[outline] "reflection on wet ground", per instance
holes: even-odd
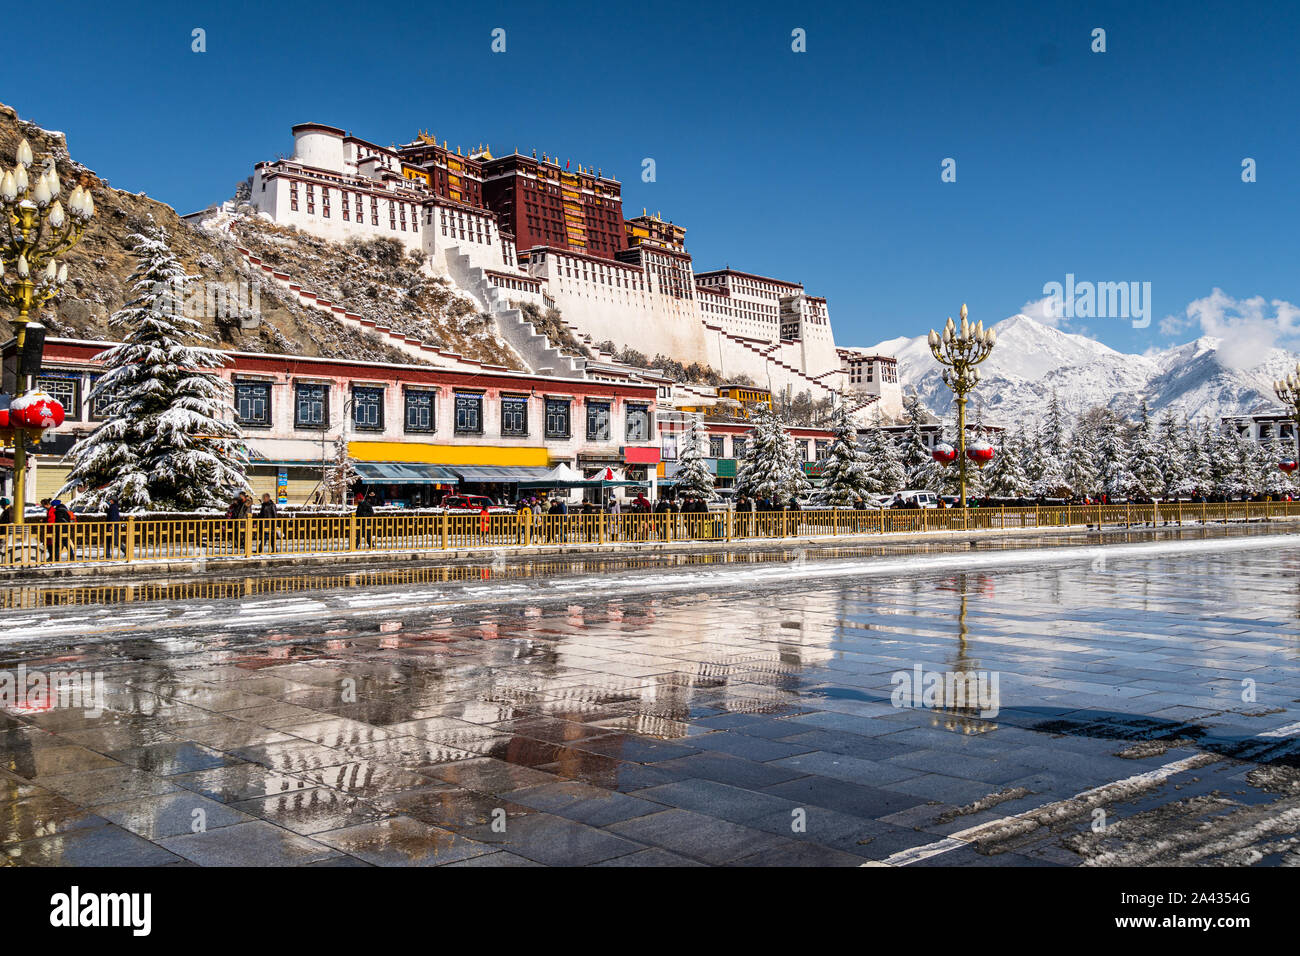
[[[35,698],[0,711],[0,864],[563,865],[1160,864],[1300,863],[1300,539],[1220,537],[1222,531],[1196,529],[1172,542],[1143,535],[1100,549],[1094,536],[1047,537],[1056,558],[954,570],[934,545],[811,550],[722,560],[737,571],[688,587],[707,554],[534,562],[490,568],[493,580],[417,577],[454,567],[346,572],[346,580],[277,599],[276,574],[231,582],[234,592],[155,592],[139,606],[71,604],[8,614],[22,638],[0,643],[0,674],[99,674],[103,690],[92,702]],[[929,674],[988,677],[970,696],[919,693]],[[421,586],[457,583],[456,598],[440,606],[418,596]],[[912,561],[908,573],[856,574],[872,561]],[[1003,539],[978,541],[977,551],[1007,548]]]

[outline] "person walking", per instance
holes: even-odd
[[[105,521],[111,526],[107,536],[106,551],[115,556],[120,552],[124,557],[128,557],[128,547],[123,537],[120,525],[122,520],[119,503],[116,495],[109,495],[106,502]]]
[[[373,518],[375,517],[374,502],[375,495],[373,491],[365,495],[358,495],[355,513],[357,519],[357,538],[354,547],[359,549],[362,537],[365,538],[367,548],[372,548],[373,528]]]
[[[278,533],[274,519],[278,517],[277,507],[268,493],[263,493],[260,506],[257,516],[261,523],[261,542],[259,548],[260,552],[265,552],[269,541],[271,553],[277,553],[277,542],[276,537]]]
[[[76,523],[76,517],[61,500],[53,499],[47,513],[47,523],[53,525],[53,557],[55,561],[60,561],[65,550],[70,561],[75,560],[76,554],[70,525]]]

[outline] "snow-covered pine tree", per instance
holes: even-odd
[[[1196,489],[1196,482],[1191,474],[1184,434],[1180,430],[1174,413],[1167,409],[1161,418],[1156,432],[1157,461],[1161,476],[1164,497],[1170,499],[1190,498]]]
[[[769,499],[783,504],[807,491],[809,484],[803,473],[802,464],[795,452],[793,442],[776,413],[765,406],[759,406],[755,411],[745,455],[737,471],[736,485],[738,492],[756,499]]]
[[[1063,459],[1067,452],[1068,439],[1065,430],[1062,410],[1056,390],[1053,389],[1042,431],[1042,446],[1059,460]]]
[[[1098,422],[1097,443],[1098,468],[1101,490],[1110,499],[1121,498],[1128,494],[1132,481],[1129,465],[1129,446],[1126,423],[1110,409],[1104,409]]]
[[[852,507],[856,501],[868,493],[878,493],[875,487],[868,487],[868,464],[858,443],[856,427],[850,422],[841,405],[836,411],[833,428],[835,437],[827,451],[822,470],[822,486],[812,495],[816,502],[834,507]]]
[[[709,447],[706,430],[701,419],[697,417],[692,419],[679,447],[679,468],[675,475],[675,488],[678,495],[698,498],[708,501],[716,499],[715,478],[706,465]]]
[[[1211,458],[1214,442],[1214,437],[1208,418],[1198,426],[1189,422],[1185,423],[1185,445],[1190,477],[1195,485],[1196,493],[1209,495],[1214,485],[1214,471]]]
[[[1163,473],[1160,467],[1160,451],[1151,420],[1147,403],[1144,397],[1141,403],[1139,421],[1131,433],[1130,444],[1129,484],[1126,493],[1131,498],[1161,498],[1165,493]]]
[[[1235,429],[1223,425],[1213,433],[1209,446],[1211,489],[1215,495],[1228,499],[1238,498],[1243,492],[1245,485],[1238,436]]]
[[[1053,405],[1056,414],[1051,414],[1039,433],[1036,448],[1038,460],[1032,485],[1034,495],[1051,498],[1066,497],[1071,493],[1072,487],[1067,475],[1066,464],[1063,457],[1065,441],[1060,420],[1059,406],[1053,392]]]
[[[90,399],[106,401],[105,422],[71,448],[65,458],[74,465],[59,495],[85,487],[77,502],[84,508],[99,508],[113,494],[123,508],[194,510],[224,506],[237,491],[246,488],[247,457],[229,400],[229,388],[212,370],[227,363],[218,350],[184,343],[211,341],[199,332],[200,324],[183,312],[187,287],[192,280],[169,247],[165,231],[153,225],[131,237],[137,262],[131,281],[135,297],[109,319],[110,327],[122,334],[122,342],[98,355],[105,371],[90,392]]]
[[[1085,417],[1080,417],[1076,423],[1070,438],[1066,459],[1066,476],[1075,494],[1094,497],[1100,493],[1101,479],[1099,468],[1099,453],[1095,430]]]
[[[1275,429],[1264,446],[1262,459],[1260,464],[1261,472],[1259,483],[1261,493],[1271,496],[1275,500],[1282,500],[1288,495],[1295,495],[1295,486],[1291,478],[1277,466],[1289,457],[1288,451],[1284,449]]]
[[[866,430],[861,443],[861,451],[864,469],[864,488],[868,494],[886,495],[902,490],[906,487],[907,475],[900,458],[898,446],[881,427],[880,415],[879,411],[872,426]]]
[[[1024,436],[1023,427],[1018,427],[1017,432],[1011,435],[1005,431],[1000,435],[996,453],[992,462],[985,470],[985,489],[987,495],[1000,498],[1023,498],[1032,495],[1032,487],[1025,472],[1023,461]]]
[[[346,504],[348,495],[353,485],[361,476],[355,467],[356,461],[350,454],[348,443],[341,435],[335,442],[334,455],[324,476],[324,485],[329,504]]]
[[[925,424],[925,415],[917,392],[913,392],[904,399],[904,414],[908,427],[904,435],[900,453],[901,463],[904,468],[907,488],[925,488],[929,485],[917,481],[933,481],[933,468],[934,464],[930,451],[925,444],[920,425]]]

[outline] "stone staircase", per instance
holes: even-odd
[[[351,312],[293,281],[291,275],[276,270],[246,248],[236,246],[237,250],[249,265],[261,271],[264,276],[289,291],[300,305],[328,313],[341,324],[363,331],[372,331],[380,335],[386,343],[421,363],[430,363],[440,367],[476,371],[514,371],[504,366],[481,362],[429,344]]]
[[[450,247],[446,253],[447,265],[453,280],[459,288],[473,296],[493,319],[500,335],[515,351],[535,374],[571,378],[587,378],[587,359],[566,354],[557,347],[525,317],[521,310],[510,306],[507,295],[492,283],[482,268],[471,264],[470,257],[459,252],[458,247]]]
[[[788,373],[801,383],[806,383],[808,389],[814,397],[842,397],[838,391],[819,380],[834,373],[833,369],[812,378],[800,370],[777,358],[773,354],[781,345],[793,344],[786,340],[772,343],[736,335],[727,331],[721,326],[702,320],[707,331],[720,334],[730,341],[754,353],[766,363]]]

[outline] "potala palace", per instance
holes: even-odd
[[[250,206],[270,220],[328,239],[392,237],[425,257],[426,268],[472,296],[533,373],[584,377],[598,373],[599,364],[560,354],[518,309],[525,303],[556,309],[578,338],[707,365],[729,380],[744,376],[775,394],[810,393],[814,400],[833,396],[851,409],[898,415],[901,401],[895,358],[836,347],[826,298],[808,294],[801,284],[727,269],[696,273],[685,244],[685,229],[654,214],[624,219],[620,183],[600,170],[518,152],[495,158],[485,146],[463,153],[422,132],[412,143],[387,148],[359,139],[338,128],[306,122],[293,127],[293,157],[257,163],[251,183]]]

